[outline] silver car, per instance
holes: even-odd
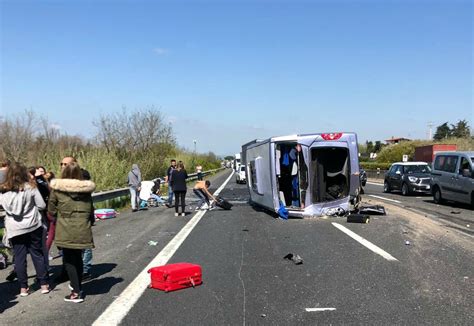
[[[474,207],[474,152],[441,152],[436,154],[433,162],[431,187],[433,196],[435,203],[441,203],[446,200],[470,204]]]

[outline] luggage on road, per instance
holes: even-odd
[[[215,205],[225,210],[229,210],[231,209],[233,205],[223,198],[218,196],[217,195]]]
[[[167,292],[173,291],[190,287],[194,287],[202,284],[202,269],[199,265],[188,263],[175,263],[152,268],[147,271],[151,274],[151,279],[150,288],[161,290]]]
[[[116,216],[116,211],[113,209],[96,209],[95,211],[94,209],[94,214],[95,218],[102,220],[113,218],[117,217]]]

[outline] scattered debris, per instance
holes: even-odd
[[[410,245],[410,241],[406,240],[405,243],[405,245]]]
[[[249,232],[249,230],[247,229],[242,229],[243,232]]]
[[[106,237],[111,237],[111,234],[106,234]]]
[[[464,276],[464,280],[465,278],[466,280],[470,278],[468,276]]]
[[[386,215],[386,212],[384,206],[378,205],[373,205],[369,206],[362,206],[358,208],[357,213],[361,214],[376,215]]]
[[[408,234],[408,231],[404,231],[401,233],[405,234]]]
[[[148,243],[149,246],[155,246],[159,243],[158,242],[150,240]]]
[[[461,211],[451,211],[451,214],[461,214]]]
[[[465,226],[469,228],[470,226],[470,224],[468,224]]]
[[[130,248],[132,245],[133,244],[128,244],[126,247],[126,249]]]
[[[283,257],[283,259],[284,259],[292,260],[296,266],[297,265],[303,264],[303,260],[299,255],[290,253]]]
[[[369,223],[370,221],[370,216],[365,214],[351,214],[347,216],[347,222],[350,223]]]
[[[263,318],[266,318],[267,315],[265,314],[261,314],[262,319]]]

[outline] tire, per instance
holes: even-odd
[[[384,193],[390,193],[391,191],[389,183],[386,181],[384,181],[384,185],[383,190]]]
[[[443,202],[443,198],[442,197],[441,192],[438,186],[436,186],[433,190],[433,199],[436,204],[441,204]]]
[[[407,184],[405,183],[402,184],[402,190],[401,188],[402,194],[403,196],[407,196],[410,195],[410,191]]]

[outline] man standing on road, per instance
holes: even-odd
[[[200,164],[196,166],[196,170],[198,181],[202,181],[203,179],[202,171],[202,167]]]
[[[173,196],[173,192],[171,183],[171,179],[172,173],[176,168],[176,160],[172,158],[170,167],[167,170],[167,174],[165,178],[166,183],[167,181],[168,187],[168,202],[167,207],[170,208],[174,206],[172,206]]]
[[[139,193],[141,189],[141,185],[142,179],[141,172],[137,164],[133,164],[131,170],[128,175],[128,184],[131,196],[131,200],[132,212],[136,212],[138,209],[138,204],[140,201],[139,197]]]

